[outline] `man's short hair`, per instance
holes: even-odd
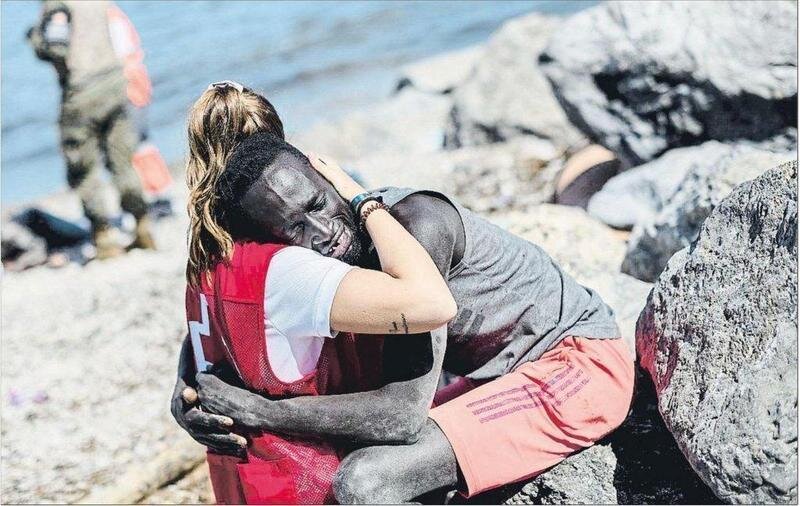
[[[238,145],[227,162],[225,168],[216,185],[216,193],[218,197],[217,217],[233,236],[247,236],[252,229],[252,224],[248,214],[241,204],[243,199],[246,194],[267,168],[275,168],[280,155],[286,153],[295,157],[306,158],[303,154],[293,146],[281,139],[269,133],[259,132],[248,137]]]

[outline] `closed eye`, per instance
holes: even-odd
[[[310,209],[312,211],[318,211],[322,210],[325,206],[327,201],[326,202],[326,198],[323,194],[322,196],[318,197],[311,206]]]

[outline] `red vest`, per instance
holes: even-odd
[[[186,287],[186,308],[189,330],[198,370],[206,370],[213,364],[224,363],[231,366],[248,388],[271,398],[353,392],[374,389],[379,385],[382,341],[375,337],[340,333],[335,339],[326,339],[315,371],[296,381],[287,383],[277,378],[270,366],[264,327],[264,300],[266,275],[272,258],[283,246],[271,244],[236,243],[230,263],[219,263],[212,272],[211,281],[203,276],[199,287]],[[246,459],[209,453],[207,459],[217,503],[304,504],[334,503],[331,485],[342,451],[325,442],[306,438],[302,440],[265,433],[251,435]]]

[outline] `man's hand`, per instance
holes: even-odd
[[[198,397],[196,390],[188,386],[182,378],[178,378],[171,402],[171,412],[178,424],[191,435],[193,439],[217,453],[232,455],[243,456],[247,445],[247,440],[243,437],[232,433],[233,421],[230,417],[205,412],[200,410],[196,404]]]
[[[220,417],[235,422],[236,425],[250,429],[263,429],[265,424],[263,408],[269,405],[271,401],[246,390],[229,384],[212,374],[204,373],[198,373],[196,377],[199,399],[203,409]]]

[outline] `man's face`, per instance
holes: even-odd
[[[251,219],[270,239],[280,243],[310,248],[324,255],[352,264],[358,263],[365,249],[363,236],[356,225],[355,218],[347,202],[342,199],[335,190],[310,164],[306,158],[289,152],[282,152],[270,167],[266,168],[243,198],[242,205]]]

